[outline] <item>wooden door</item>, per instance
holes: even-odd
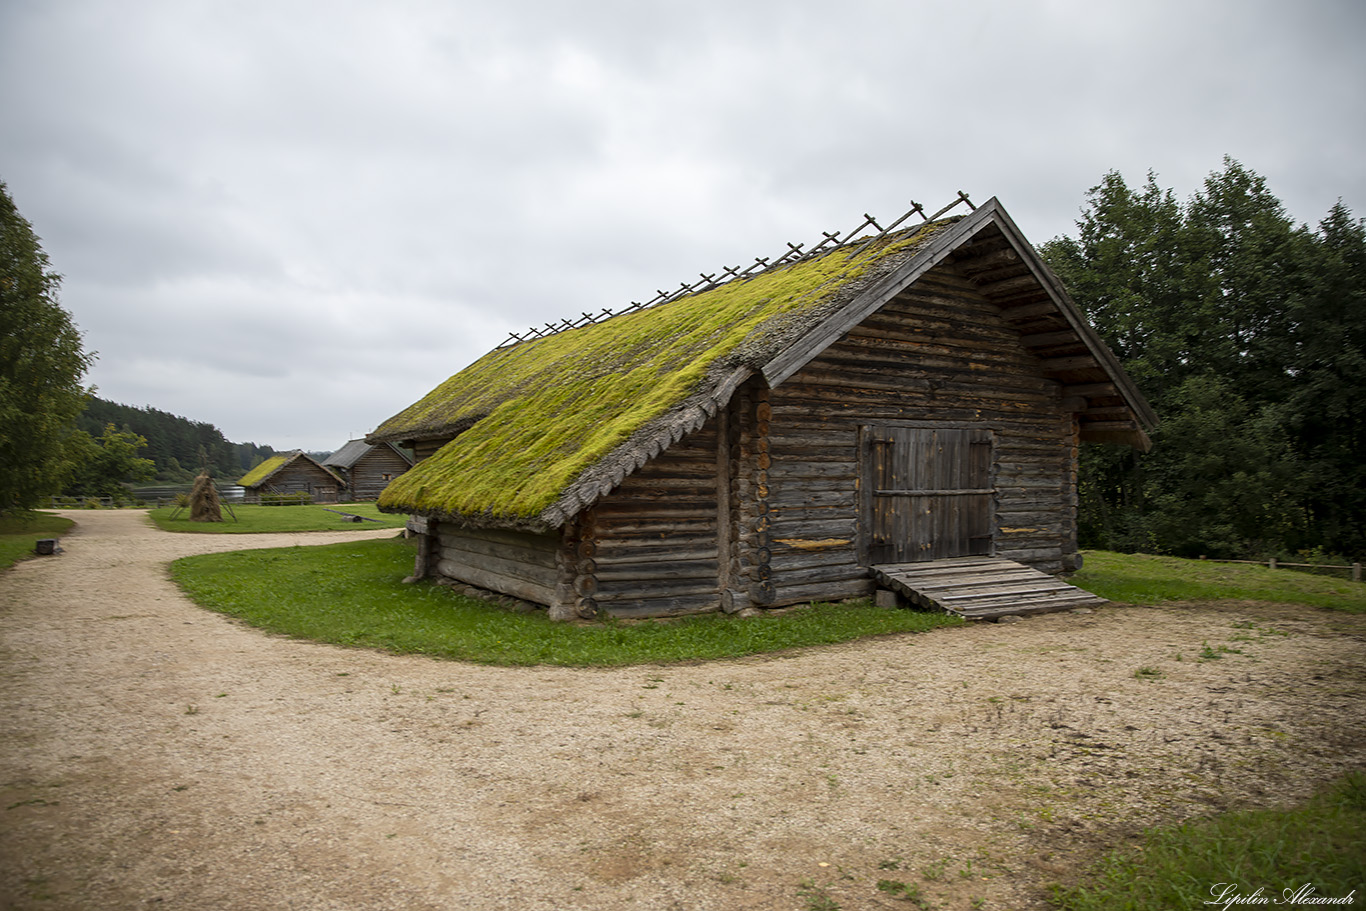
[[[992,431],[984,429],[866,426],[862,479],[868,559],[871,564],[919,562],[951,557],[991,554],[994,492],[990,482],[993,458]]]

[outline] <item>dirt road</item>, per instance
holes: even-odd
[[[908,907],[876,887],[879,880],[906,881],[941,909],[1041,907],[1042,889],[1142,826],[1226,808],[1292,802],[1347,769],[1365,767],[1366,617],[1262,605],[1124,607],[889,638],[749,660],[605,670],[487,668],[274,638],[193,606],[169,582],[164,564],[181,554],[361,538],[354,532],[249,537],[175,535],[154,530],[139,511],[79,512],[62,556],[26,561],[0,578],[0,907],[16,909],[510,909],[808,909],[825,896],[846,910]]]

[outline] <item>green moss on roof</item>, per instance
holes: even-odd
[[[423,438],[463,431],[436,453],[390,483],[378,502],[383,509],[518,521],[532,519],[553,505],[562,492],[581,474],[651,421],[688,399],[717,368],[741,366],[741,344],[775,333],[774,324],[788,317],[816,310],[878,263],[921,243],[940,223],[866,250],[850,260],[846,249],[590,325],[492,351],[375,430],[371,439]]]
[[[252,469],[237,482],[239,486],[248,487],[257,486],[287,462],[290,456],[287,454],[274,456],[264,461]]]

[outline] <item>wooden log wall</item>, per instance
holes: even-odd
[[[387,445],[382,444],[374,447],[359,459],[349,473],[350,497],[359,500],[375,500],[390,481],[403,473],[411,467],[408,461]]]
[[[946,265],[930,272],[771,392],[766,507],[770,529],[769,564],[775,605],[865,595],[872,591],[860,526],[859,427],[874,423],[943,422],[944,426],[992,429],[994,442],[995,554],[1049,571],[1062,569],[1064,553],[1075,552],[1075,417],[1063,411],[1059,384],[1044,377],[1041,362],[1021,344],[1019,335],[967,279]]]
[[[578,559],[574,585],[581,613],[598,612],[618,617],[667,616],[712,611],[721,607],[721,500],[730,501],[719,468],[720,420],[714,417],[639,470],[581,517],[574,546]]]
[[[437,537],[436,570],[441,576],[542,605],[555,605],[560,574],[557,557],[562,537],[557,533],[540,535],[507,530],[474,529],[431,520],[427,529]]]
[[[310,464],[298,460],[273,474],[261,488],[253,488],[248,494],[248,502],[258,502],[262,492],[298,493],[311,494],[315,503],[336,503],[339,493],[337,480],[326,472]]]
[[[775,593],[771,510],[773,490],[770,477],[773,467],[772,444],[772,390],[752,381],[741,388],[732,402],[733,423],[737,426],[737,439],[731,444],[734,455],[734,492],[737,505],[732,517],[735,548],[731,563],[735,569],[733,609],[749,606],[765,606],[773,604]]]
[[[1063,572],[1073,572],[1081,568],[1077,543],[1079,500],[1079,456],[1081,437],[1081,426],[1080,415],[1073,413],[1070,417],[1070,432],[1064,466],[1063,486],[1061,491],[1062,505],[1060,567]]]
[[[406,442],[409,448],[413,449],[415,462],[419,462],[433,455],[454,437],[442,437],[444,438],[426,439]]]

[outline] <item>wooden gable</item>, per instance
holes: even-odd
[[[1152,446],[1144,428],[1155,426],[1158,419],[1115,357],[1091,327],[1054,274],[1046,266],[995,197],[928,241],[913,259],[818,326],[761,368],[770,386],[776,386],[907,287],[941,264],[951,264],[989,301],[999,308],[1004,319],[1021,334],[1022,343],[1041,358],[1043,375],[1061,384],[1065,397],[1079,415],[1083,440],[1122,443],[1146,451]]]

